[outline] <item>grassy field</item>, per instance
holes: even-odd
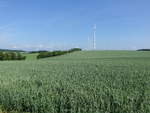
[[[23,56],[26,56],[26,60],[36,60],[38,58],[36,58],[38,54],[39,53],[31,53],[33,54],[28,53],[24,53]]]
[[[0,104],[1,112],[22,113],[150,113],[150,52],[124,51],[84,51],[82,52],[77,52],[61,56],[39,60],[36,60],[36,55],[27,55],[27,60],[23,61],[4,61],[0,62]]]

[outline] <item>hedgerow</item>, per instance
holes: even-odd
[[[82,49],[78,48],[74,48],[72,49],[71,49],[67,51],[68,50],[64,51],[55,51],[49,52],[45,51],[47,52],[42,51],[44,52],[39,52],[38,57],[37,55],[37,59],[45,58],[50,57],[58,56],[63,55],[69,53],[71,53],[77,51],[82,51]]]
[[[0,52],[0,59],[1,61],[6,60],[25,60],[26,58],[27,57],[23,56],[18,52]]]

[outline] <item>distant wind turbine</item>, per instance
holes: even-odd
[[[93,28],[93,49],[96,50],[96,23]]]

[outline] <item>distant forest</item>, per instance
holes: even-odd
[[[22,50],[17,50],[5,49],[0,49],[0,52],[27,52]]]

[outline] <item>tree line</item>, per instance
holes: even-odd
[[[0,55],[0,59],[1,61],[6,60],[25,60],[26,58],[26,56],[22,56],[20,52],[2,52],[1,50]]]
[[[40,50],[38,51],[30,51],[27,53],[31,54],[44,52],[49,52],[45,50]]]
[[[40,52],[37,57],[37,59],[45,58],[50,57],[58,56],[63,55],[69,53],[71,53],[77,51],[82,51],[82,49],[78,48],[74,48],[69,50],[63,51],[59,51],[61,50],[57,51],[45,52]]]
[[[7,49],[0,49],[0,52],[27,52],[22,50],[17,50]]]
[[[136,51],[150,51],[150,49],[139,49]]]

